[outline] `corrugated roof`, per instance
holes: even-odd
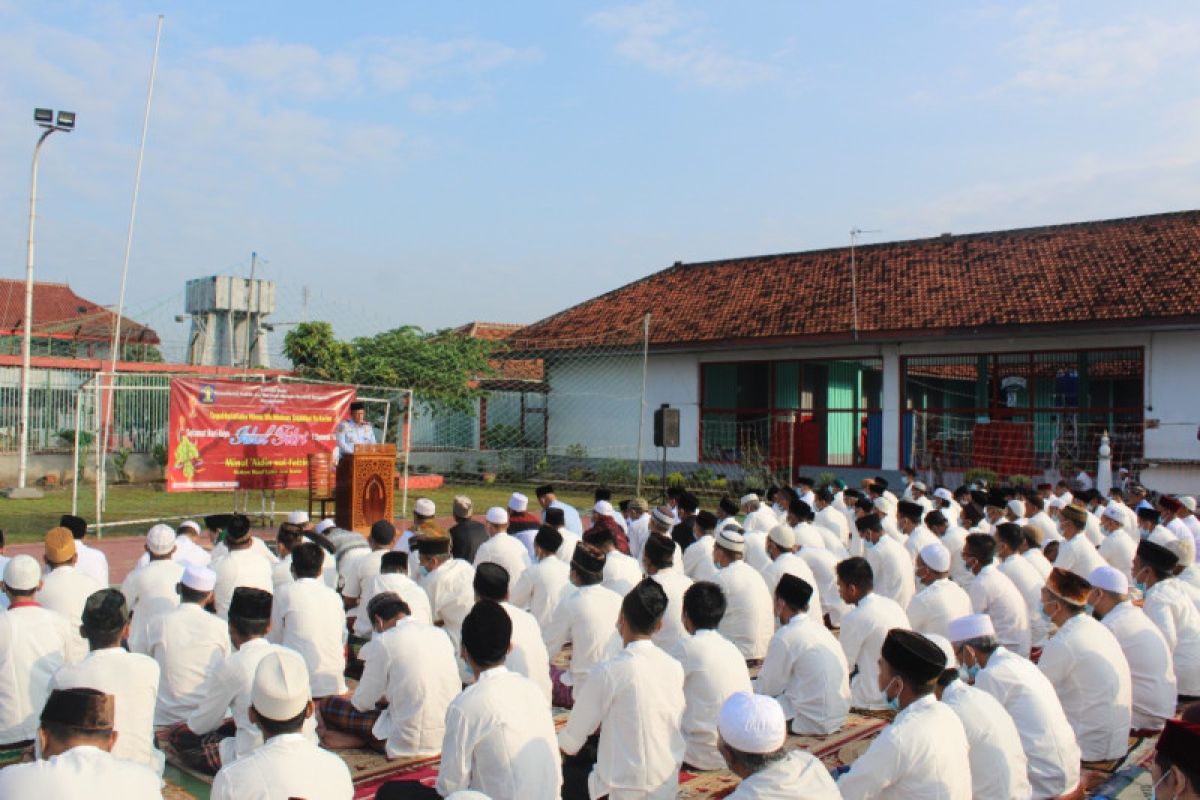
[[[108,309],[78,295],[65,283],[35,282],[33,296],[33,335],[43,337],[49,336],[106,341],[111,341],[116,314]],[[18,335],[22,332],[24,321],[25,284],[23,280],[0,279],[0,335]],[[157,332],[124,316],[122,320],[122,341],[158,345],[160,342]]]
[[[1158,215],[857,246],[854,251],[858,304],[857,336],[864,340],[916,338],[942,334],[1076,327],[1097,323],[1200,322],[1200,210]],[[810,341],[848,341],[854,338],[850,247],[675,265],[521,329],[521,347],[556,349],[563,340],[592,337],[613,327],[613,320],[628,320],[652,312],[650,345],[660,347],[705,344],[745,345]]]

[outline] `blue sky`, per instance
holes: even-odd
[[[5,277],[22,276],[30,154],[37,133],[29,112],[39,104],[78,111],[78,131],[51,139],[43,155],[37,277],[67,282],[98,303],[115,302],[156,14],[167,15],[131,267],[128,312],[160,330],[169,356],[181,356],[185,327],[175,323],[187,278],[248,270],[250,251],[263,255],[262,274],[279,282],[279,321],[300,319],[303,286],[310,289],[309,317],[330,319],[346,337],[410,323],[435,329],[471,320],[532,321],[675,262],[844,245],[851,227],[881,230],[864,240],[888,240],[1195,208],[1200,173],[1200,8],[1193,3],[1048,2],[1018,3],[612,2],[108,3],[0,2],[0,249]]]

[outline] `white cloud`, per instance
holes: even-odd
[[[592,14],[588,19],[590,26],[617,35],[616,51],[623,57],[652,71],[671,76],[690,84],[707,88],[736,89],[777,79],[780,75],[780,67],[768,61],[741,57],[728,53],[717,43],[710,41],[702,27],[678,9],[673,0],[646,0],[640,3],[612,8]]]
[[[1194,71],[1200,56],[1200,27],[1195,20],[1180,18],[1170,19],[1134,10],[1114,22],[1089,25],[1087,16],[1071,16],[1068,23],[1056,3],[1036,3],[1020,7],[1012,19],[1023,31],[1010,45],[1019,62],[1018,70],[1009,82],[1009,86],[1046,93],[1091,93],[1143,87],[1160,75],[1186,61]]]

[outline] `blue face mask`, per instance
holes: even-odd
[[[876,543],[870,540],[864,538],[864,545],[866,550],[872,550],[876,547]]]
[[[1046,610],[1044,604],[1039,604],[1039,612],[1043,620],[1048,623],[1053,624],[1053,620],[1049,613]]]
[[[1088,616],[1095,617],[1095,607],[1089,603],[1085,605],[1085,614]]]
[[[973,682],[980,670],[980,666],[976,663],[965,668],[968,678]]]
[[[418,573],[419,577],[426,577],[429,575],[429,571],[425,565],[419,565],[418,569]]]
[[[884,692],[887,705],[892,711],[897,712],[901,710],[900,705],[899,694],[893,697],[887,695],[887,691],[897,679],[893,679],[893,681],[889,683]]]

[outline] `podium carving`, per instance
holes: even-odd
[[[373,523],[381,519],[393,520],[393,501],[396,448],[394,444],[358,444],[353,455],[342,455],[337,467],[335,515],[336,526],[345,530],[353,530],[363,534],[368,534]]]

